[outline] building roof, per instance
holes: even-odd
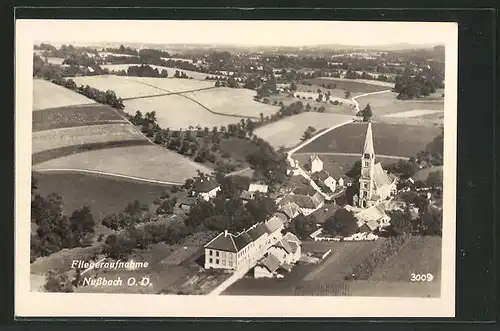
[[[295,203],[298,207],[302,208],[311,209],[315,209],[320,204],[319,200],[318,200],[306,195],[299,195],[293,194],[295,195],[289,195],[282,199],[279,203],[281,205],[285,205],[289,203]]]
[[[185,205],[192,205],[196,203],[197,199],[195,197],[191,197],[183,196],[178,199],[178,204],[180,205],[184,204]]]
[[[214,179],[210,178],[204,178],[206,179],[201,178],[197,178],[194,183],[193,186],[193,190],[198,193],[207,193],[220,186]]]
[[[385,213],[384,208],[381,203],[370,207],[359,212],[359,213],[355,214],[355,216],[358,221],[358,225],[359,227],[364,223],[369,223],[370,228],[376,224],[378,224],[378,222],[384,218],[388,218],[389,216]]]
[[[252,238],[245,232],[243,232],[238,235],[233,237],[234,242],[236,247],[238,251],[242,250],[244,248],[252,242]]]
[[[297,250],[299,246],[300,245],[294,242],[288,242],[290,246],[292,251],[290,252],[293,253],[297,252]]]
[[[226,232],[221,232],[220,234],[207,244],[206,243],[205,248],[217,250],[221,251],[232,252],[236,253],[238,250],[233,239],[233,235],[225,231]]]
[[[318,180],[324,181],[330,177],[331,177],[329,173],[327,171],[323,170],[321,171],[317,173],[316,172],[316,176],[320,179]]]
[[[266,268],[271,272],[272,272],[276,271],[279,267],[280,266],[280,262],[278,258],[272,254],[269,254],[258,264]]]
[[[316,154],[314,154],[310,156],[310,162],[317,161],[323,162],[322,161]]]
[[[274,217],[278,218],[283,224],[286,224],[288,221],[288,217],[282,212],[278,211],[274,213],[273,216]]]
[[[267,229],[264,223],[258,223],[247,230],[246,232],[254,242],[256,240],[265,234],[267,233]]]
[[[377,163],[374,167],[374,180],[375,186],[376,188],[380,188],[391,184],[392,182],[390,178],[387,173],[383,170],[381,163]]]
[[[287,219],[292,219],[297,213],[301,213],[301,211],[300,207],[296,204],[292,202],[288,202],[290,203],[286,203],[280,204],[281,206],[278,211],[284,214],[289,218]],[[281,203],[282,199],[280,202]]]
[[[248,191],[251,192],[258,192],[256,191],[263,193],[267,193],[268,191],[268,185],[262,184],[255,184],[253,183],[249,185]]]
[[[284,225],[282,221],[278,218],[273,216],[268,220],[265,223],[266,228],[268,233],[272,233],[274,232]]]
[[[298,237],[292,233],[291,232],[287,232],[283,238],[285,240],[289,242],[300,244],[301,244],[300,238],[299,240]]]
[[[316,194],[317,193],[316,190],[309,186],[307,187],[297,187],[293,189],[292,193],[296,195],[305,195],[312,196]]]
[[[242,191],[241,195],[240,193],[240,198],[244,200],[248,200],[253,199],[253,195],[254,196],[252,192],[246,191]]]
[[[374,155],[375,154],[374,150],[373,141],[373,137],[371,123],[370,121],[368,124],[363,151],[363,155],[366,154]]]

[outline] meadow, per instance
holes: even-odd
[[[128,123],[116,123],[109,124],[82,126],[63,128],[34,132],[32,135],[32,153],[37,153],[48,150],[77,145],[109,142],[114,141],[145,140],[146,138],[135,128]]]
[[[317,78],[307,79],[302,82],[314,85],[320,86],[323,84],[327,85],[330,84],[336,84],[336,89],[348,91],[352,94],[355,93],[367,93],[381,91],[391,89],[394,87],[394,84],[390,83],[371,80],[367,80],[355,79],[356,80],[328,77],[321,77]]]
[[[260,117],[261,112],[264,117],[269,116],[277,112],[279,108],[275,106],[267,105],[253,100],[255,93],[254,91],[247,89],[237,89],[222,87],[214,89],[183,93],[183,95],[195,100],[215,112],[230,115],[245,117],[261,118]]]
[[[411,283],[411,273],[420,274],[427,274],[429,273],[433,275],[433,282],[440,282],[441,260],[441,252],[442,242],[441,237],[421,236],[412,236],[399,251],[397,254],[383,264],[376,268],[369,279],[371,281],[392,281],[396,282],[401,281]]]
[[[211,128],[215,126],[219,127],[222,125],[226,126],[240,121],[242,118],[216,114],[212,113],[202,106],[191,100],[181,95],[168,95],[166,96],[161,96],[129,100],[124,101],[125,111],[132,115],[139,111],[143,113],[148,112],[155,111],[158,124],[164,129],[168,128],[176,130],[199,126]]]
[[[211,81],[202,81],[193,79],[171,78],[142,77],[126,77],[130,80],[138,83],[157,88],[165,93],[177,93],[194,91],[202,89],[206,89],[215,88],[214,85],[215,83]]]
[[[355,99],[359,102],[361,110],[367,104],[369,103],[371,107],[374,119],[382,119],[389,116],[395,116],[410,117],[427,115],[431,111],[444,111],[444,99],[437,99],[432,96],[428,98],[423,98],[411,100],[399,100],[395,97],[399,94],[392,92],[387,92],[385,93],[380,93],[366,96],[362,96]]]
[[[436,137],[440,132],[440,128],[410,125],[373,122],[372,125],[375,154],[384,155],[406,157],[414,156]],[[353,153],[358,154],[362,152],[366,135],[367,123],[350,123],[329,132],[299,150],[298,153]]]
[[[52,108],[78,105],[91,104],[95,104],[96,102],[78,93],[57,85],[49,81],[40,79],[33,79],[33,111]]]
[[[168,77],[174,77],[176,70],[184,72],[188,77],[192,77],[195,80],[204,80],[209,75],[204,73],[189,70],[185,70],[176,68],[147,64],[154,69],[158,69],[158,71],[167,70],[168,74]],[[129,67],[134,66],[138,66],[141,64],[109,64],[100,66],[104,69],[108,69],[110,72],[115,71],[119,71],[123,70],[127,71]]]
[[[95,104],[94,105],[61,107],[40,110],[33,113],[32,120],[32,132],[62,128],[79,126],[125,122],[127,122],[113,109],[107,105]]]
[[[314,127],[317,131],[344,123],[352,122],[352,117],[347,115],[331,114],[311,112],[305,112],[300,114],[284,118],[278,121],[263,126],[255,130],[254,133],[258,136],[269,142],[273,147],[277,148],[282,146],[286,148],[290,148],[300,143],[304,131],[310,126]],[[309,146],[308,144],[305,148]]]
[[[154,199],[162,195],[163,192],[171,186],[166,185],[136,181],[128,179],[117,178],[101,175],[65,172],[40,172],[35,174],[38,182],[39,192],[43,196],[53,193],[59,194],[63,199],[63,205],[64,211],[68,216],[75,210],[80,208],[84,205],[90,206],[95,221],[98,222],[107,214],[122,211],[128,203],[137,199],[142,203],[147,204],[151,203]]]
[[[116,96],[123,99],[130,98],[165,94],[165,91],[151,86],[139,83],[131,77],[124,76],[104,75],[100,75],[98,76],[86,76],[74,77],[70,78],[79,86],[81,85],[85,86],[88,85],[102,91],[113,90],[116,94]]]
[[[159,146],[153,145],[148,146],[135,146],[111,148],[90,151],[83,153],[79,153],[39,163],[33,167],[33,171],[51,169],[65,169],[69,171],[80,169],[134,177],[139,179],[154,180],[165,182],[182,183],[187,179],[197,175],[197,170],[207,173],[211,173],[212,169],[192,161],[176,153]]]

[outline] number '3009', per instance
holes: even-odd
[[[411,279],[409,279],[413,282],[431,282],[434,278],[434,277],[431,273],[423,274],[418,274],[412,273],[411,275]]]

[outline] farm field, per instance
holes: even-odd
[[[101,91],[112,90],[116,93],[116,96],[123,99],[128,98],[140,97],[165,94],[165,91],[154,87],[139,83],[135,80],[131,79],[133,77],[108,75],[100,75],[98,76],[87,76],[73,77],[71,78],[78,86],[83,85],[83,86],[88,85]]]
[[[269,100],[269,104],[273,104],[279,105],[280,101],[286,106],[298,101],[302,102],[306,107],[308,103],[311,107],[310,112],[317,112],[314,108],[318,109],[323,106],[325,109],[325,113],[339,114],[344,115],[348,115],[352,116],[354,113],[353,108],[354,104],[351,100],[338,98],[339,102],[342,102],[342,104],[334,105],[330,103],[318,102],[314,99],[312,100],[299,98],[290,96],[284,93],[276,95],[272,95],[268,98]],[[299,91],[298,95],[302,95]]]
[[[32,123],[32,132],[70,127],[101,124],[118,123],[128,123],[113,109],[107,105],[95,104],[93,105],[62,107],[45,109],[33,112]]]
[[[255,93],[254,91],[246,89],[237,89],[222,87],[214,89],[184,93],[182,94],[199,102],[213,111],[219,113],[238,116],[260,118],[260,114],[262,113],[264,117],[269,116],[277,112],[279,108],[274,106],[264,104],[253,100]]]
[[[170,128],[175,130],[182,129],[186,129],[199,126],[211,128],[215,126],[219,127],[222,125],[226,126],[240,121],[241,118],[223,115],[214,114],[191,100],[180,95],[167,95],[147,98],[128,100],[124,101],[125,111],[133,116],[139,109],[142,113],[155,111],[157,120],[159,124],[162,128]]]
[[[266,125],[255,130],[255,134],[267,141],[275,148],[282,146],[286,148],[290,148],[298,144],[305,130],[310,126],[314,127],[317,131],[328,128],[333,126],[352,121],[352,117],[347,115],[331,114],[310,112],[306,112],[300,114],[284,118],[278,121]],[[309,146],[308,144],[305,148]]]
[[[79,173],[57,172],[39,172],[34,175],[38,179],[39,193],[44,196],[53,193],[58,193],[63,199],[64,205],[64,213],[69,214],[85,205],[89,206],[96,222],[99,222],[106,214],[122,211],[128,203],[137,199],[142,203],[150,203],[157,197],[161,195],[163,191],[172,186],[160,184],[136,181],[128,179],[112,177],[101,175]]]
[[[184,72],[188,77],[192,77],[195,80],[204,80],[209,75],[204,73],[194,71],[178,69],[178,68],[167,67],[155,65],[148,64],[151,68],[157,69],[161,72],[163,70],[167,70],[168,74],[168,77],[173,77],[176,71],[176,70]],[[119,71],[123,70],[127,71],[130,66],[138,66],[141,64],[109,64],[100,66],[104,69],[108,69],[110,72],[115,71]]]
[[[330,84],[336,84],[336,88],[343,90],[348,91],[352,94],[359,93],[367,93],[381,91],[390,89],[394,87],[394,84],[390,83],[368,80],[354,79],[356,80],[328,77],[318,77],[320,78],[305,79],[304,82],[319,86],[323,84],[327,85]]]
[[[214,88],[214,83],[210,81],[203,81],[192,79],[170,78],[141,77],[126,77],[131,80],[145,85],[154,87],[158,89],[164,93],[176,93],[187,92],[202,89]]]
[[[103,172],[107,173],[159,181],[177,183],[183,183],[188,178],[194,177],[199,170],[205,173],[211,173],[212,169],[196,163],[178,154],[155,145],[148,146],[136,146],[112,148],[101,150],[97,150],[66,156],[40,163],[34,166],[34,171],[48,169],[65,169],[69,170],[73,169],[78,170],[78,169]]]
[[[388,92],[384,93],[380,93],[366,96],[362,96],[355,99],[359,102],[361,110],[369,102],[373,113],[373,118],[376,119],[381,120],[390,116],[392,117],[396,116],[404,117],[409,115],[413,117],[418,116],[424,116],[429,114],[429,111],[440,111],[444,112],[444,99],[435,99],[431,97],[428,100],[423,98],[415,100],[400,100],[396,99],[397,93],[393,92]]]
[[[373,122],[372,127],[375,153],[381,155],[408,157],[414,156],[436,137],[441,132],[439,128],[426,127],[422,126]],[[327,133],[299,150],[298,153],[361,153],[364,143],[367,127],[367,123],[350,123]]]
[[[412,273],[424,274],[431,273],[434,277],[433,282],[440,282],[441,260],[441,251],[442,241],[440,237],[422,236],[412,236],[396,255],[384,264],[378,267],[370,277],[369,281],[378,281],[411,282],[410,277]]]
[[[63,128],[34,132],[32,135],[32,152],[33,154],[48,150],[61,148],[70,146],[86,144],[103,143],[114,141],[146,140],[146,138],[135,128],[128,123],[124,124],[120,123],[109,124],[82,126]]]
[[[89,99],[78,93],[57,85],[49,81],[40,79],[33,79],[33,111],[37,111],[43,109],[61,107],[97,103],[93,100]]]

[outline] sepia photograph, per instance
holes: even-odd
[[[455,213],[457,85],[457,27],[455,23],[425,22],[290,21],[196,21],[16,20],[16,313],[41,316],[239,316],[453,316],[455,305]]]

